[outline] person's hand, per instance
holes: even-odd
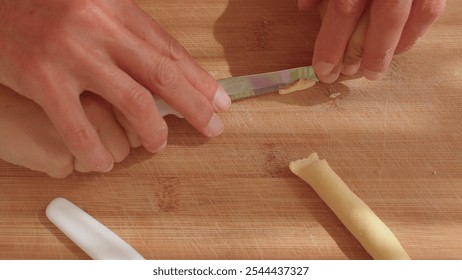
[[[322,19],[322,25],[316,40],[313,58],[313,66],[319,78],[323,82],[330,83],[335,81],[341,73],[345,75],[353,75],[360,70],[367,79],[375,80],[385,71],[391,62],[393,55],[402,53],[410,49],[415,43],[439,17],[445,6],[445,0],[298,0],[298,7],[303,10],[312,8],[320,4],[320,8]]]
[[[139,8],[133,0],[2,0],[0,4],[0,48],[2,55],[0,62],[0,82],[22,95],[31,99],[41,106],[73,155],[85,170],[102,172],[110,170],[117,159],[111,153],[109,144],[101,138],[82,108],[81,94],[86,91],[99,95],[111,104],[115,109],[117,117],[134,142],[139,141],[149,152],[157,152],[166,145],[168,129],[166,123],[159,114],[151,93],[158,95],[184,116],[195,128],[208,137],[215,136],[222,132],[223,124],[216,113],[226,110],[230,105],[230,99],[214,79],[194,61],[184,48],[156,22]]]
[[[74,169],[73,165],[74,158],[67,148],[43,111],[39,106],[32,101],[0,85],[0,159],[10,163],[18,165],[34,170],[46,173],[52,177],[60,178],[69,175]]]
[[[36,103],[0,85],[0,132],[0,159],[10,163],[18,165],[37,171],[47,173],[50,177],[61,178],[66,177],[74,171],[89,172],[70,152],[44,112]],[[98,96],[91,94],[85,94],[81,97],[82,107],[91,124],[97,132],[102,142],[107,148],[116,162],[120,162],[128,155],[131,144],[124,130],[113,115],[112,108],[108,103]],[[136,146],[136,143],[131,145]]]

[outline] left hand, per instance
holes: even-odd
[[[326,83],[332,83],[339,77],[340,73],[351,76],[360,70],[365,77],[370,80],[376,80],[388,68],[394,55],[402,53],[410,49],[415,43],[437,19],[443,11],[445,6],[445,0],[298,0],[299,9],[305,10],[319,5],[322,18],[322,25],[315,44],[313,59],[313,66],[320,80]]]
[[[83,172],[90,171],[76,158],[71,153],[45,113],[37,104],[5,87],[0,85],[0,132],[0,159],[7,162],[45,173],[52,177],[61,178],[68,176],[74,171]],[[112,106],[97,95],[91,94],[83,94],[81,98],[83,110],[100,137],[116,162],[120,162],[128,155],[130,148],[140,146],[141,142],[132,131],[128,131],[120,124],[120,120],[114,116]]]

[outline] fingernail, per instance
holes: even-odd
[[[347,76],[356,74],[359,70],[360,68],[360,64],[354,64],[350,65],[343,65],[341,73],[344,75],[348,75]]]
[[[160,152],[166,147],[167,143],[166,142],[164,143],[163,144],[159,146],[155,145],[149,146],[145,146],[145,149],[149,152],[153,154],[159,153]]]
[[[74,165],[74,170],[79,171],[77,172],[85,173],[90,172],[90,169],[89,169],[82,164],[81,162],[76,159],[75,158]]]
[[[165,148],[167,145],[167,141],[166,141],[154,152],[157,153],[158,153],[165,149]]]
[[[214,105],[219,112],[227,110],[230,106],[231,104],[231,100],[230,98],[221,85],[219,85],[215,94],[213,102],[214,102]]]
[[[222,121],[220,119],[217,114],[214,114],[209,121],[208,126],[209,137],[213,137],[218,135],[222,133],[224,129],[224,125]]]
[[[111,162],[110,166],[104,170],[103,169],[103,173],[105,173],[109,172],[113,169],[114,165],[114,162]]]
[[[380,72],[373,71],[365,69],[365,70],[362,71],[363,76],[367,78],[369,80],[376,80],[380,78],[378,77],[380,77],[382,73]]]
[[[319,62],[314,65],[314,69],[315,69],[317,74],[321,76],[326,76],[330,74],[332,72],[336,65],[324,62]]]

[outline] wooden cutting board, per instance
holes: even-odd
[[[128,158],[108,174],[74,174],[65,179],[59,180],[0,161],[0,259],[84,259],[89,258],[48,221],[44,211],[48,203],[56,197],[66,197],[105,224],[149,259],[366,259],[370,257],[309,186],[289,172],[288,162],[316,152],[330,163],[333,168],[394,232],[413,259],[462,259],[462,3],[450,0],[445,14],[411,51],[396,58],[388,72],[379,81],[371,82],[361,78],[328,85],[320,84],[306,91],[285,96],[269,95],[235,103],[228,112],[220,114],[227,128],[219,138],[205,139],[183,120],[172,117],[166,118],[170,128],[169,145],[160,155],[152,156],[142,149],[132,150]],[[320,24],[317,12],[303,13],[296,10],[295,1],[271,0],[185,0],[139,0],[139,4],[156,19],[189,50],[198,62],[216,78],[271,71],[310,64],[315,36]]]

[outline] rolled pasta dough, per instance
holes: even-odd
[[[343,181],[331,168],[325,160],[320,160],[315,152],[308,157],[290,163],[289,167],[292,172],[308,183],[328,206],[365,249],[374,259],[410,259],[407,253],[393,233],[382,221],[358,196],[353,193]]]
[[[316,83],[316,81],[308,79],[301,79],[285,87],[278,90],[278,93],[282,95],[289,94],[293,92],[295,92],[307,89],[315,85]]]

